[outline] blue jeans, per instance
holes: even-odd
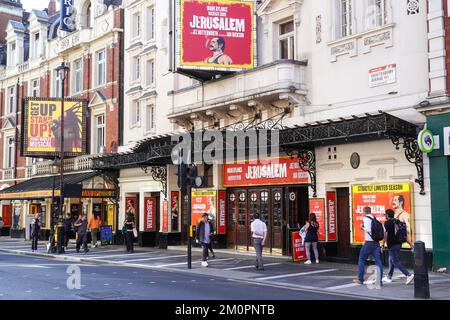
[[[399,257],[400,251],[402,245],[400,244],[396,244],[389,249],[389,271],[388,276],[390,280],[393,277],[394,269],[396,266],[405,276],[409,276],[410,274],[408,271],[402,264]]]
[[[381,257],[381,248],[379,242],[365,242],[361,249],[359,257],[358,270],[358,279],[363,282],[364,281],[365,265],[367,258],[371,255],[374,257],[376,266],[378,267],[379,271],[377,275],[377,283],[381,283],[383,272],[383,267]]]

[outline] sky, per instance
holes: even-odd
[[[42,10],[48,7],[49,0],[21,0],[24,9],[29,12],[33,9],[37,9]],[[57,0],[56,3],[57,11],[59,7],[59,0]]]

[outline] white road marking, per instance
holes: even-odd
[[[150,282],[150,284],[155,284],[155,282]]]
[[[28,291],[25,292],[27,293],[32,293],[32,290],[28,290]]]
[[[223,269],[226,270],[235,270],[246,269],[255,268],[255,266],[253,265],[249,266],[247,266],[235,267]],[[283,263],[271,263],[269,264],[264,264],[265,268],[267,266],[279,265]]]
[[[0,264],[0,267],[9,267],[26,268],[34,268],[47,269],[51,269],[51,268],[44,265],[30,264]]]
[[[129,260],[118,261],[116,261],[120,263],[131,262],[141,261],[154,260],[167,259],[171,258],[186,257],[188,257],[185,255],[178,255],[174,256],[165,256],[159,257],[145,258]]]
[[[326,290],[336,290],[348,288],[358,286],[360,286],[360,284],[351,283],[347,284],[338,286],[328,287],[324,289]]]
[[[170,282],[175,283],[177,282],[173,280],[173,281]]]
[[[112,258],[117,257],[136,256],[145,255],[149,254],[149,252],[145,252],[145,253],[127,253],[111,255],[104,255],[90,256],[90,258]],[[119,250],[122,251],[124,250]]]
[[[59,287],[56,287],[52,289],[56,290],[59,290],[61,288]]]
[[[253,279],[258,281],[267,280],[278,279],[283,278],[300,276],[307,275],[322,273],[337,271],[337,269],[328,269],[324,270],[321,270],[306,272],[292,274],[288,274],[275,276],[265,277]]]
[[[159,268],[166,267],[181,265],[185,265],[188,263],[186,262],[182,262],[180,263],[176,263],[160,265],[150,266],[153,267]],[[223,261],[228,260],[232,260],[235,258],[225,258],[223,259],[217,259],[214,261]],[[201,263],[202,261],[203,260],[198,260],[196,261],[192,261],[193,265],[195,263]]]
[[[129,285],[133,285],[133,283],[131,282],[129,283],[127,284]]]
[[[104,286],[108,286],[110,285],[106,283],[105,285],[104,283]]]

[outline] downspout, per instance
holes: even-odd
[[[123,131],[124,123],[123,125],[124,113],[124,82],[121,77],[124,75],[124,59],[120,59],[119,60],[119,115],[118,119],[119,137],[119,141],[118,145],[124,145],[123,136]],[[119,34],[120,58],[124,58],[124,33],[122,30]],[[120,18],[121,28],[123,31],[124,23],[124,10],[120,8]]]
[[[19,105],[19,86],[20,78],[21,77],[17,78],[16,89],[16,100],[15,121],[15,130],[14,151],[14,185],[18,184],[17,183],[17,167],[18,159],[17,155],[18,149],[18,145],[20,140],[19,137],[19,132],[18,128],[19,122],[18,124],[19,117],[18,119]],[[23,96],[23,85],[22,87],[22,98]]]

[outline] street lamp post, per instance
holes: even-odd
[[[64,114],[65,116],[64,107],[64,93],[65,81],[69,68],[62,61],[61,65],[56,68],[59,78],[61,82],[61,105],[60,128],[60,203],[59,208],[58,231],[57,250],[58,254],[64,253],[63,245],[64,237],[64,225],[63,221],[64,217],[63,215],[64,211],[63,206],[64,208],[64,150]]]

